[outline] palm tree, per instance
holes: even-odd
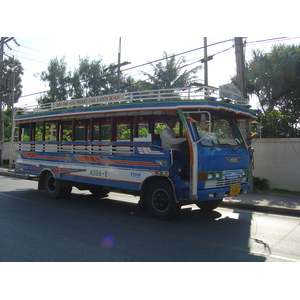
[[[201,69],[201,66],[198,66],[189,70],[184,68],[188,67],[187,66],[185,58],[182,56],[176,61],[175,55],[170,56],[164,51],[164,61],[156,64],[151,64],[153,70],[152,74],[144,72],[142,74],[148,77],[146,81],[147,84],[150,89],[160,89],[175,88],[179,88],[187,86],[197,79],[196,73]]]

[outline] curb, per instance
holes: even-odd
[[[295,216],[300,216],[300,210],[298,209],[293,209],[282,207],[265,206],[259,205],[255,205],[244,203],[235,203],[224,200],[220,206],[221,207],[236,208],[240,209],[251,210],[260,212],[264,212],[280,214]]]
[[[2,176],[6,176],[10,177],[23,179],[30,180],[34,180],[38,177],[33,177],[28,175],[15,173],[14,172],[9,170],[5,171],[0,170],[0,175]]]

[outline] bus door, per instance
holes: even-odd
[[[207,111],[185,111],[179,110],[179,115],[184,126],[185,132],[187,138],[189,143],[190,159],[190,198],[194,201],[198,200],[197,189],[198,191],[198,179],[199,153],[198,148],[199,148],[198,144],[205,139],[208,138],[211,132],[211,114]],[[207,133],[199,139],[197,131],[194,125],[194,123],[200,124],[203,128],[203,132]]]

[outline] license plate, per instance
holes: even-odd
[[[241,185],[232,185],[230,188],[230,196],[235,196],[239,194],[240,193]]]

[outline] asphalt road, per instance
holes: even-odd
[[[168,221],[157,220],[146,212],[136,213],[136,205],[138,198],[126,195],[111,193],[107,199],[97,199],[87,192],[83,192],[74,188],[70,197],[66,199],[55,200],[47,198],[44,192],[37,190],[37,182],[8,177],[0,176],[0,262],[29,262],[33,261],[42,262],[92,262],[115,261],[119,262],[136,261],[148,262],[159,261],[207,262],[240,261],[262,262],[267,261],[300,261],[300,218],[266,213],[261,213],[239,209],[219,208],[210,213],[204,213],[193,205],[183,208],[178,218]]]

